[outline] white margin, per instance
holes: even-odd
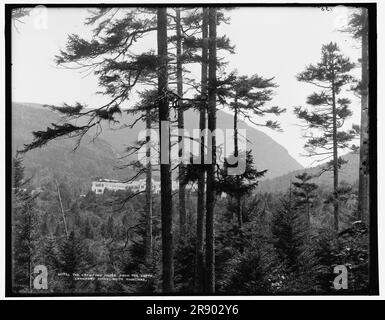
[[[371,0],[361,0],[356,3],[377,3],[377,31],[378,35],[377,50],[377,93],[378,97],[377,106],[377,137],[378,143],[377,147],[378,167],[378,249],[379,271],[379,280],[380,296],[374,296],[263,296],[148,296],[144,297],[140,296],[132,297],[105,296],[101,297],[57,297],[5,298],[5,170],[6,172],[5,163],[5,95],[5,41],[1,42],[0,62],[1,86],[0,104],[4,106],[0,113],[0,139],[1,143],[0,162],[1,169],[0,176],[2,183],[0,189],[0,201],[1,205],[0,216],[0,299],[13,300],[130,300],[190,300],[194,299],[209,300],[325,300],[385,300],[385,277],[381,270],[385,270],[385,216],[381,213],[385,212],[385,203],[382,195],[385,195],[385,188],[384,184],[385,172],[384,168],[385,158],[385,134],[385,125],[384,121],[385,117],[384,101],[385,87],[384,79],[385,73],[385,1]],[[320,3],[320,1],[308,0],[303,1],[299,0],[279,1],[271,0],[258,2],[254,1],[244,0],[239,3],[248,3],[252,4],[265,3],[285,4],[292,3]],[[21,1],[2,1],[0,12],[0,22],[2,29],[2,36],[4,40],[4,4],[30,3],[35,5],[36,1],[26,0]],[[115,6],[117,3],[134,4],[141,4],[162,3],[162,1],[152,1],[144,0],[140,1],[122,0],[121,1],[103,0],[102,3],[110,3]],[[79,2],[73,1],[62,1],[63,4],[93,4],[98,2],[85,1]],[[202,4],[202,1],[187,1],[173,0],[173,4],[181,3]],[[223,0],[221,1],[211,0],[210,3],[235,3],[236,1]],[[328,0],[327,3],[352,3],[352,1],[346,1]],[[60,2],[53,0],[41,1],[48,4],[52,3],[57,4]]]

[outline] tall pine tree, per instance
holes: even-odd
[[[205,136],[201,134],[200,145],[200,151],[199,149],[200,157],[201,169],[198,174],[198,184],[197,205],[196,246],[195,278],[195,292],[203,292],[204,288],[204,227],[205,205],[205,191],[206,173],[202,166],[205,162]],[[199,111],[199,128],[202,133],[206,128],[207,98],[208,65],[208,8],[204,7],[202,9],[202,25],[201,29],[202,37],[202,52],[201,56],[202,60],[201,65],[201,94],[202,100]]]
[[[37,234],[36,228],[37,218],[36,219],[35,197],[30,193],[28,182],[24,177],[24,166],[21,158],[18,157],[13,159],[13,172],[12,223],[12,271],[13,289],[16,291],[32,291],[31,282],[33,261],[36,251],[35,245]]]
[[[167,44],[167,8],[157,8],[157,32],[158,54],[159,63],[158,80],[159,111],[160,149],[160,164],[161,186],[161,214],[162,236],[162,282],[163,292],[167,293],[174,291],[174,283],[173,278],[174,274],[173,265],[173,240],[172,221],[173,215],[172,196],[171,173],[170,147],[169,138],[165,142],[162,138],[161,132],[162,128],[168,132],[168,137],[170,136],[170,123],[168,99],[168,67]]]
[[[247,161],[245,151],[243,149],[243,155],[239,154],[239,143],[238,124],[240,116],[259,126],[265,126],[274,129],[279,129],[279,125],[277,122],[269,120],[263,124],[255,122],[253,118],[257,115],[261,117],[267,114],[273,114],[278,115],[286,110],[276,107],[267,107],[266,103],[272,99],[273,91],[272,89],[277,86],[271,81],[274,79],[266,79],[257,75],[249,76],[234,76],[234,78],[228,80],[227,91],[225,88],[224,96],[226,96],[228,103],[234,115],[233,119],[234,141],[234,156],[237,160],[238,156],[243,156],[243,161]],[[236,201],[236,214],[239,228],[242,228],[242,215],[241,208],[242,192],[234,194]],[[242,183],[242,177],[238,175],[235,182],[241,185]]]
[[[359,195],[357,215],[357,220],[368,220],[370,204],[369,163],[369,110],[369,90],[368,86],[369,80],[369,45],[368,10],[365,8],[359,8],[350,17],[349,24],[345,31],[349,32],[353,37],[361,42],[361,80],[356,90],[361,97],[361,112],[360,135],[360,155],[359,178]]]
[[[295,107],[295,113],[299,119],[304,120],[307,124],[306,128],[308,133],[304,136],[308,138],[305,148],[310,156],[324,156],[324,159],[333,158],[324,169],[333,171],[333,186],[334,230],[338,232],[339,226],[339,199],[338,195],[339,179],[338,173],[341,166],[345,161],[338,156],[338,150],[342,150],[355,147],[349,144],[356,137],[358,128],[355,125],[351,130],[343,131],[342,128],[346,119],[352,115],[349,106],[351,102],[349,99],[340,97],[343,87],[354,81],[353,77],[348,73],[354,68],[354,64],[346,57],[341,53],[336,43],[332,43],[322,46],[321,57],[321,61],[315,65],[312,64],[306,67],[305,71],[297,75],[298,81],[312,84],[321,90],[312,94],[307,98],[307,103],[311,108]]]
[[[207,174],[206,205],[206,270],[207,278],[205,292],[210,293],[215,293],[215,241],[214,218],[215,196],[216,155],[216,139],[213,133],[211,139],[207,140],[208,151],[211,155],[211,164],[208,165]],[[208,83],[208,128],[209,132],[215,132],[216,128],[216,109],[217,87],[217,47],[216,43],[217,39],[217,9],[214,7],[209,7],[209,30]]]
[[[311,209],[316,198],[315,190],[316,191],[318,187],[315,183],[309,182],[313,177],[305,172],[305,173],[294,176],[298,181],[291,182],[294,187],[293,194],[296,198],[296,207],[302,209],[303,209],[305,215],[305,219],[308,229],[311,224]]]

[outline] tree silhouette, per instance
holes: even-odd
[[[338,157],[338,150],[351,148],[354,150],[357,148],[349,143],[357,136],[359,130],[357,126],[353,126],[352,130],[344,131],[340,128],[342,128],[346,119],[351,116],[352,112],[349,108],[351,101],[346,98],[339,97],[344,86],[350,83],[354,82],[354,78],[348,73],[354,68],[354,64],[346,57],[342,55],[336,43],[332,43],[322,46],[321,55],[321,61],[315,65],[310,65],[306,67],[305,71],[297,75],[298,81],[309,83],[315,85],[321,92],[315,92],[306,99],[311,108],[310,110],[302,107],[296,107],[294,111],[298,118],[307,122],[305,138],[308,138],[305,148],[309,156],[317,156],[321,155],[326,156],[323,160],[333,157],[333,159],[325,166],[324,171],[333,169],[334,219],[334,228],[337,232],[339,226],[338,179],[338,170],[345,161]]]
[[[31,285],[32,267],[34,256],[36,252],[37,224],[37,216],[35,200],[36,196],[32,195],[29,189],[29,181],[24,178],[24,167],[22,158],[18,157],[13,159],[13,191],[12,204],[13,208],[12,219],[12,250],[13,256],[12,271],[13,287],[15,291],[25,290],[32,291]]]
[[[279,122],[268,120],[263,124],[255,122],[254,118],[257,116],[261,117],[267,114],[272,114],[279,115],[286,110],[275,106],[267,108],[266,103],[272,99],[273,89],[278,86],[271,81],[274,79],[266,79],[257,75],[250,76],[237,76],[234,72],[227,80],[228,84],[224,85],[222,89],[222,94],[226,100],[234,114],[233,126],[234,134],[234,157],[239,158],[239,148],[238,143],[239,139],[238,126],[238,118],[241,116],[256,125],[268,127],[274,129],[280,129]],[[236,199],[236,211],[239,229],[242,225],[241,201],[242,192],[233,195]],[[240,185],[242,184],[242,179],[239,175],[234,181]],[[243,158],[246,159],[246,153]]]
[[[365,8],[361,8],[356,10],[350,17],[348,27],[344,30],[350,33],[353,37],[361,42],[361,80],[354,90],[361,96],[361,113],[360,136],[360,156],[359,179],[359,198],[357,214],[357,219],[359,220],[363,219],[367,221],[369,212],[370,199],[369,182],[369,118],[369,90],[368,86],[369,80],[369,45],[368,38],[369,34],[368,21],[368,10]]]
[[[291,182],[295,188],[293,191],[293,194],[296,198],[296,207],[304,209],[306,220],[307,226],[310,227],[310,211],[315,200],[317,196],[314,192],[319,187],[314,183],[309,182],[313,177],[305,172],[295,176],[298,181]]]

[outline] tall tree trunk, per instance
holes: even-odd
[[[146,237],[145,241],[146,259],[146,263],[149,267],[152,261],[152,175],[151,152],[151,143],[150,139],[151,139],[150,135],[151,125],[151,110],[149,106],[146,111],[146,127],[147,131],[146,142],[146,156],[147,160],[146,171]]]
[[[197,219],[196,234],[197,238],[196,253],[195,280],[195,292],[202,292],[204,288],[204,254],[203,252],[204,248],[203,244],[204,240],[204,222],[205,200],[205,170],[199,170],[198,183],[197,212]],[[208,55],[208,9],[204,7],[203,10],[202,33],[202,54],[201,77],[201,95],[202,101],[200,109],[200,115],[199,126],[201,134],[200,147],[200,159],[201,167],[202,169],[205,162],[205,136],[202,134],[206,128],[207,90],[207,75],[208,67],[207,63]]]
[[[367,8],[362,8],[363,21],[362,44],[362,66],[361,77],[362,75],[361,84],[361,110],[360,155],[359,182],[358,217],[357,215],[358,220],[364,220],[368,222],[369,214],[369,140],[369,125],[368,108],[369,104],[368,91],[369,72],[368,39],[368,17]]]
[[[167,45],[167,9],[163,7],[157,9],[157,22],[158,26],[157,31],[158,53],[159,64],[158,79],[159,113],[160,147],[160,165],[161,187],[161,216],[162,238],[162,288],[164,293],[173,292],[174,288],[173,279],[174,274],[173,265],[173,245],[172,222],[172,197],[171,174],[170,151],[170,132],[169,109],[167,96],[168,78]],[[165,136],[162,135],[164,131]]]
[[[234,134],[234,156],[237,157],[238,157],[239,150],[238,149],[238,109],[239,108],[235,107],[234,112],[233,126]],[[237,105],[237,98],[235,98],[235,105]]]
[[[235,96],[234,120],[233,126],[234,134],[234,157],[238,157],[239,153],[238,144],[238,112],[237,103],[237,99]],[[238,224],[239,231],[241,229],[242,225],[242,221],[241,200],[241,196],[237,194],[236,197],[236,213]],[[240,183],[240,178],[238,174],[237,178],[238,186]]]
[[[337,135],[337,126],[336,103],[335,90],[334,79],[332,82],[332,101],[333,123],[333,191],[334,197],[333,195],[334,217],[334,229],[337,233],[339,229],[339,208],[338,185],[338,158]]]
[[[183,240],[186,234],[186,214],[185,197],[186,189],[184,181],[185,173],[185,166],[182,160],[182,145],[184,142],[183,136],[179,135],[179,192],[179,209],[180,235]],[[183,85],[182,62],[182,45],[181,22],[181,12],[180,8],[176,8],[176,49],[177,53],[176,62],[177,93],[179,97],[183,98]],[[184,116],[183,103],[180,99],[178,102],[178,129],[183,132],[184,128]]]
[[[57,188],[58,198],[62,215],[64,227],[65,232],[66,236],[67,239],[69,236],[67,225],[65,214],[62,202],[61,195],[59,187],[57,180],[55,180],[56,188]]]
[[[29,291],[32,292],[32,220],[31,211],[32,211],[29,205],[27,206],[29,207],[28,214],[28,226],[29,224],[28,231],[28,264],[29,282]]]
[[[216,8],[210,7],[209,10],[209,74],[208,97],[208,128],[211,133],[212,140],[208,142],[208,152],[211,152],[212,156],[212,162],[208,165],[207,174],[206,207],[206,272],[207,276],[206,287],[206,293],[215,293],[215,245],[214,222],[215,190],[216,152],[216,139],[214,134],[216,127],[216,68],[217,64],[216,43],[216,29],[217,25]]]

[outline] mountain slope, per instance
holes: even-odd
[[[46,147],[28,152],[25,156],[25,164],[28,174],[34,175],[35,181],[41,181],[43,177],[55,173],[65,176],[84,185],[88,185],[91,180],[97,176],[101,176],[109,178],[125,178],[133,173],[131,169],[117,170],[119,154],[124,154],[124,150],[138,139],[139,132],[144,129],[144,122],[138,122],[134,128],[127,128],[119,129],[122,124],[129,124],[134,121],[134,117],[123,112],[118,124],[103,123],[103,129],[99,137],[92,142],[93,131],[86,136],[77,150],[73,152],[76,141],[72,139],[62,139],[48,143]],[[301,169],[301,165],[288,154],[287,150],[261,131],[251,127],[240,121],[239,127],[247,130],[247,138],[250,142],[247,148],[252,148],[256,165],[259,170],[268,169],[267,178],[273,178],[294,170]],[[52,123],[58,122],[60,118],[58,114],[38,104],[22,103],[12,103],[12,139],[13,153],[27,143],[32,141],[32,131],[43,130]],[[186,129],[192,134],[192,129],[198,128],[199,114],[194,111],[186,111],[185,116]],[[222,111],[218,111],[217,120],[217,127],[223,129],[231,129],[233,124],[232,116]]]
[[[255,163],[258,170],[268,169],[266,177],[271,178],[279,176],[291,171],[304,168],[295,159],[291,157],[286,149],[266,134],[248,125],[244,121],[239,121],[239,129],[246,129],[246,136],[249,142],[248,149],[252,149]],[[124,112],[117,118],[121,124],[104,124],[100,137],[111,144],[117,152],[123,152],[126,148],[134,143],[138,138],[139,132],[145,129],[144,122],[139,122],[132,128],[125,128],[117,130],[123,124],[132,124],[135,118]],[[199,129],[199,116],[198,112],[191,110],[187,110],[184,115],[185,121],[185,129],[192,135],[194,129]],[[233,119],[231,115],[219,110],[217,113],[217,128],[224,129],[233,129]]]
[[[74,153],[73,149],[76,143],[76,139],[62,139],[50,142],[44,147],[27,152],[24,156],[24,164],[26,168],[26,176],[33,176],[33,181],[38,185],[46,177],[55,175],[65,177],[73,182],[80,183],[83,187],[87,186],[92,179],[98,176],[117,177],[121,174],[113,168],[117,165],[117,156],[109,144],[102,139],[98,139],[92,144],[91,137],[87,135],[77,150]],[[59,121],[59,116],[55,113],[47,109],[35,104],[26,104],[12,103],[12,152],[14,156],[17,150],[22,149],[24,144],[31,142],[33,138],[32,131],[43,130],[52,123]]]
[[[271,179],[267,179],[260,182],[257,188],[257,191],[262,192],[277,193],[286,191],[290,186],[292,181],[296,181],[295,176],[306,172],[311,175],[317,175],[321,172],[322,165],[318,166],[294,171],[284,175]],[[349,153],[341,157],[348,162],[342,166],[339,172],[339,179],[340,183],[345,182],[349,184],[353,184],[357,182],[358,178],[359,158],[359,153]],[[333,172],[325,172],[321,176],[313,178],[312,182],[324,187],[332,187],[333,181]]]

